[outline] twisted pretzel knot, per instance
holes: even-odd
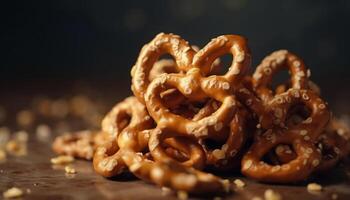
[[[110,132],[112,135],[111,139],[103,145],[97,148],[95,155],[94,153],[93,163],[95,171],[100,174],[107,177],[115,176],[123,171],[126,166],[122,159],[120,148],[127,148],[132,149],[137,152],[141,151],[147,147],[148,139],[149,135],[143,131],[152,127],[152,120],[149,116],[143,104],[142,104],[134,97],[128,97],[122,102],[118,104],[107,114],[102,123],[102,128]]]
[[[152,50],[143,49],[140,56],[154,61],[158,57],[163,54],[168,52],[175,57],[175,60],[185,73],[171,74],[163,74],[156,78],[149,84],[144,84],[147,90],[144,96],[147,108],[150,114],[157,124],[157,128],[152,132],[149,144],[150,151],[155,159],[166,152],[160,147],[162,142],[168,138],[181,136],[186,137],[192,137],[198,140],[222,135],[220,132],[224,125],[230,122],[238,106],[235,98],[232,94],[234,86],[241,80],[250,62],[250,55],[244,39],[238,36],[231,35],[221,36],[213,40],[201,50],[196,53],[188,46],[186,42],[177,36],[161,34],[157,36],[151,43],[146,46]],[[195,102],[199,102],[209,98],[214,99],[222,103],[220,107],[208,116],[198,117],[192,120],[173,113],[164,104],[161,98],[161,93],[170,88],[175,88],[191,101]],[[231,67],[226,74],[221,76],[213,75],[206,77],[214,60],[227,53],[231,53],[234,57]],[[217,149],[214,154],[210,154],[208,157],[212,164],[217,162],[217,157],[226,158],[225,154],[232,154],[239,149],[233,148],[227,145],[222,147],[224,151]],[[147,74],[148,69],[154,64],[151,62],[139,66],[136,64],[133,80],[136,80],[139,67]],[[233,139],[232,134],[227,143],[237,143],[241,144],[243,139]],[[142,83],[133,82],[135,95],[138,95],[136,88],[142,88]],[[233,125],[231,133],[236,133],[240,127]],[[241,133],[237,133],[234,137],[243,137]],[[190,162],[192,166],[200,166],[199,164],[193,165],[193,160]],[[170,43],[164,42],[164,46],[162,41],[171,41]]]
[[[249,150],[242,160],[242,172],[248,176],[252,177],[258,180],[272,182],[290,182],[303,180],[309,176],[316,168],[320,162],[321,156],[314,144],[331,117],[326,104],[315,92],[306,89],[308,81],[305,73],[306,69],[302,61],[294,55],[286,51],[277,51],[266,58],[257,68],[252,80],[252,85],[257,95],[261,100],[265,111],[273,114],[273,119],[268,119],[274,123],[272,129],[263,130],[262,134],[257,134],[253,143]],[[296,155],[292,159],[287,161],[286,157],[284,157],[285,162],[280,165],[272,165],[262,161],[263,156],[280,145],[291,145]],[[284,67],[288,67],[292,75],[291,79],[292,87],[285,91],[281,91],[277,94],[273,93],[269,86],[272,80],[272,75]],[[309,117],[296,124],[287,124],[287,120],[290,114],[292,108],[301,104],[309,113]]]
[[[320,162],[316,169],[316,172],[323,172],[328,170],[335,166],[339,161],[345,158],[349,154],[350,150],[349,135],[350,137],[349,127],[344,123],[338,119],[333,118],[326,128],[319,137],[316,144],[317,150],[321,153],[322,157]],[[292,160],[296,157],[295,153],[291,150],[289,146],[285,146],[282,148],[276,149],[276,153],[277,157],[273,157],[275,163],[284,163],[288,162]]]
[[[282,183],[288,183],[304,180],[313,173],[326,170],[335,165],[350,153],[349,136],[349,129],[334,119],[330,122],[330,114],[327,103],[320,98],[320,88],[309,80],[310,72],[300,58],[285,50],[276,51],[264,59],[251,77],[246,74],[251,58],[245,39],[236,35],[225,35],[215,38],[202,49],[197,49],[177,35],[161,33],[143,47],[137,60],[131,71],[133,92],[136,97],[130,97],[118,104],[107,114],[102,123],[103,132],[88,136],[78,134],[57,138],[53,146],[56,152],[69,154],[89,159],[94,151],[93,164],[96,172],[107,177],[118,175],[127,168],[139,178],[163,186],[192,193],[212,193],[228,191],[226,182],[216,176],[200,171],[209,167],[220,171],[230,170],[240,165],[242,173],[258,181]],[[217,75],[219,67],[214,61],[225,54],[233,54],[233,60],[229,69],[224,75]],[[272,80],[281,69],[287,69],[291,75],[290,79],[273,89]],[[158,60],[165,54],[170,54],[174,60]],[[91,145],[89,151],[83,151],[87,145]],[[78,143],[86,146],[76,148]]]
[[[213,40],[202,49],[197,52],[184,40],[177,35],[160,33],[150,43],[145,45],[142,49],[135,65],[132,71],[132,89],[135,95],[140,101],[144,103],[144,96],[149,84],[150,84],[149,75],[152,68],[160,56],[167,53],[174,57],[176,63],[177,71],[182,71],[186,72],[195,67],[199,67],[202,75],[206,75],[212,71],[213,62],[221,55],[231,52],[236,57],[233,61],[230,70],[222,77],[228,80],[230,85],[238,81],[236,77],[242,77],[242,75],[238,76],[240,74],[245,74],[247,65],[250,63],[250,55],[244,39],[239,36],[231,35],[221,36]]]
[[[146,111],[144,106],[134,97],[129,97],[121,103],[116,106],[107,116],[107,118],[117,119],[115,116],[121,115],[121,112],[128,112],[130,116],[130,122],[124,127],[116,137],[118,139],[113,139],[98,148],[95,153],[93,162],[96,172],[104,176],[109,177],[114,176],[122,172],[126,167],[137,176],[142,179],[147,181],[151,181],[162,186],[167,186],[178,190],[182,190],[193,193],[207,190],[210,191],[224,191],[224,185],[221,179],[217,177],[203,173],[194,169],[187,168],[196,165],[191,163],[186,164],[186,162],[181,165],[176,162],[179,156],[172,154],[169,155],[166,153],[153,158],[159,161],[155,162],[148,156],[141,152],[147,152],[148,141],[152,126],[149,123],[149,118],[145,115]],[[202,167],[204,164],[202,159],[204,152],[197,152],[202,149],[197,146],[192,147],[191,141],[180,138],[172,138],[164,142],[173,149],[189,154],[191,159],[193,157],[201,159]],[[108,125],[107,122],[115,123],[122,122],[121,120],[106,120],[104,125]],[[193,181],[185,184],[179,180],[185,178]],[[214,188],[209,187],[214,186]]]

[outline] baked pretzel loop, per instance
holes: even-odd
[[[113,137],[103,145],[99,146],[96,151],[93,158],[93,164],[95,171],[103,176],[108,177],[114,176],[122,172],[126,166],[121,157],[121,153],[119,150],[122,148],[129,148],[134,150],[137,152],[142,150],[147,147],[149,135],[141,131],[149,129],[153,126],[153,121],[148,114],[145,106],[138,101],[135,97],[129,97],[115,106],[102,123],[108,129],[106,130],[112,131]]]
[[[101,131],[91,131],[85,130],[66,134],[56,137],[52,145],[52,148],[55,153],[60,154],[69,155],[78,158],[86,159],[87,160],[91,160],[96,149],[100,145],[109,138],[109,134],[105,132]]]
[[[274,52],[268,56],[264,58],[260,65],[256,69],[252,77],[252,82],[254,89],[259,97],[261,99],[265,102],[269,101],[274,97],[274,93],[271,88],[272,80],[274,76],[278,72],[283,69],[288,69],[291,75],[290,81],[291,83],[291,88],[298,89],[307,89],[308,87],[308,71],[302,59],[291,53],[286,50],[280,50]]]
[[[232,169],[240,165],[239,154],[247,138],[246,128],[247,118],[248,114],[244,108],[240,106],[238,110],[234,115],[229,124],[227,125],[222,124],[223,127],[220,132],[221,137],[210,138],[204,139],[199,139],[199,142],[202,146],[206,153],[207,159],[206,165],[221,171],[224,171]],[[193,118],[193,120],[199,120],[211,114],[217,110],[219,106],[217,101],[211,100],[207,102],[207,103]],[[217,129],[221,126],[219,123]]]
[[[319,164],[316,169],[316,172],[325,172],[333,167],[339,163],[340,161],[348,156],[350,152],[349,133],[349,127],[338,119],[334,117],[330,122],[326,128],[319,137],[316,144],[317,150],[322,154],[322,158]],[[288,146],[284,145],[279,145],[275,150],[275,156],[271,156],[275,163],[285,163],[289,162],[294,159],[295,159],[296,155],[294,151]]]
[[[189,68],[192,61],[192,57],[195,52],[188,44],[187,42],[176,35],[160,33],[148,44],[144,45],[134,66],[131,73],[132,77],[132,90],[134,94],[139,100],[141,102],[145,103],[144,95],[150,82],[149,78],[150,72],[152,68],[161,55],[168,54],[174,57],[176,64],[176,71],[185,71]]]
[[[205,165],[206,159],[206,155],[204,151],[197,141],[187,137],[172,137],[166,134],[162,134],[162,130],[157,128],[152,131],[151,136],[149,142],[149,149],[152,156],[155,161],[161,162],[162,160],[167,159],[179,162],[183,165],[189,167],[193,167],[197,169],[203,169]],[[173,154],[169,155],[169,151],[164,146],[164,144],[171,147],[174,151],[174,149],[182,155],[183,155],[182,160],[176,159],[180,157]],[[171,134],[173,136],[176,134]]]
[[[195,55],[192,64],[189,64],[190,68],[186,70],[186,74],[163,74],[152,81],[147,90],[145,96],[147,109],[159,126],[174,130],[186,135],[193,134],[197,137],[205,137],[210,132],[214,132],[214,125],[222,123],[228,123],[234,112],[236,101],[232,93],[234,85],[244,74],[250,62],[250,55],[244,39],[239,36],[231,35],[225,35],[214,39]],[[159,94],[169,88],[176,88],[187,98],[191,101],[201,101],[208,98],[214,99],[222,103],[219,109],[211,115],[195,122],[174,114],[169,111],[163,104]],[[206,77],[205,76],[215,59],[226,53],[231,53],[234,57],[232,65],[226,74],[221,76],[213,75]]]
[[[250,63],[250,53],[245,40],[243,37],[235,35],[225,35],[215,38],[197,53],[192,47],[188,45],[188,42],[182,39],[178,35],[160,33],[148,44],[143,47],[132,72],[132,89],[136,97],[142,102],[144,102],[144,96],[150,82],[149,77],[150,72],[155,63],[162,54],[169,54],[173,56],[179,71],[186,72],[195,67],[199,67],[200,71],[203,76],[207,75],[213,71],[213,62],[219,57],[227,53],[231,53],[234,57],[230,68],[226,74],[222,77],[232,84],[239,81],[239,77],[247,71],[247,67]]]
[[[313,92],[309,90],[289,89],[287,92],[277,95],[269,102],[268,106],[274,113],[278,122],[274,129],[269,129],[259,136],[257,133],[255,140],[247,153],[242,160],[242,173],[259,181],[285,183],[299,181],[306,179],[316,168],[320,162],[321,156],[314,144],[328,123],[330,116],[326,103]],[[295,159],[281,165],[271,165],[262,160],[264,155],[274,150],[280,144],[292,146],[294,151],[297,155]],[[298,124],[288,127],[279,124],[285,124],[289,111],[294,105],[302,104],[310,110],[310,117]]]
[[[190,167],[186,167],[173,160],[165,158],[163,160],[155,162],[148,159],[141,153],[133,152],[135,151],[125,150],[122,157],[124,161],[128,166],[130,171],[136,176],[143,180],[157,184],[158,186],[167,187],[171,188],[178,191],[184,191],[193,194],[218,194],[231,191],[230,190],[229,186],[225,181],[218,177],[211,174],[205,173]]]

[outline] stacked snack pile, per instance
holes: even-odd
[[[285,50],[279,50],[266,57],[251,76],[249,72],[251,55],[245,38],[235,35],[223,35],[212,40],[202,49],[196,50],[177,35],[161,33],[143,47],[135,65],[131,70],[132,82],[131,88],[135,96],[129,97],[115,106],[104,118],[101,131],[94,133],[83,132],[57,137],[53,145],[54,152],[92,160],[96,172],[106,177],[116,176],[128,170],[140,179],[179,191],[194,193],[211,193],[228,192],[228,181],[204,171],[209,169],[213,172],[235,172],[240,170],[245,176],[262,182],[279,183],[292,183],[304,180],[316,173],[320,173],[333,167],[341,160],[348,156],[350,148],[348,127],[332,117],[327,104],[320,96],[320,88],[309,80],[310,72],[299,57]],[[216,60],[226,54],[231,54],[234,58],[226,74],[220,74],[220,65]],[[284,69],[290,71],[290,79],[273,88],[272,80],[276,73]],[[175,60],[158,60],[164,54],[170,54]]]

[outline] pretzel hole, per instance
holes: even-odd
[[[171,112],[174,114],[184,117],[188,119],[192,119],[200,110],[205,104],[208,100],[206,99],[197,102],[193,101],[183,95],[177,88],[173,88],[169,87],[164,91],[160,94],[162,104],[166,106],[169,110]]]
[[[186,162],[184,161],[190,160],[190,155],[186,152],[180,150],[182,149],[178,149],[170,144],[172,143],[167,142],[167,140],[171,140],[173,138],[166,138],[162,144],[163,148],[165,149],[165,153],[172,158],[180,162]],[[189,138],[181,137],[177,137],[175,138],[182,139],[186,139],[183,141],[185,141]]]
[[[288,144],[284,144],[282,143],[277,145],[265,155],[263,157],[263,161],[271,165],[282,165],[288,163],[296,158],[295,155],[295,151],[292,145]]]
[[[214,61],[211,66],[211,69],[208,75],[225,75],[228,71],[233,61],[233,56],[230,54],[226,54],[215,60]]]
[[[286,121],[287,125],[294,126],[298,125],[299,124],[303,121],[307,119],[311,114],[311,110],[303,103],[299,103],[297,104],[292,106],[288,111]]]
[[[148,77],[149,81],[151,81],[155,78],[162,74],[167,73],[178,73],[179,71],[177,67],[175,59],[169,54],[165,54],[161,56],[160,56],[157,62],[155,63],[154,63],[153,67],[152,67]]]
[[[279,94],[284,92],[290,88],[290,75],[288,70],[282,70],[273,75],[273,72],[270,72],[273,78],[272,78],[270,87],[271,87],[274,94]],[[269,72],[264,72],[267,73]]]
[[[126,112],[122,112],[122,114],[121,112],[116,121],[116,122],[118,129],[118,130],[122,131],[124,129],[130,124],[132,116]]]
[[[336,151],[335,150],[335,146],[334,141],[330,141],[326,139],[322,139],[318,146],[319,150],[320,149],[322,157],[322,160],[331,160],[337,157],[338,155]]]
[[[222,140],[222,138],[207,138],[203,140],[203,144],[206,148],[207,150],[212,151],[216,149],[221,149],[224,144],[225,144],[226,140]],[[226,133],[228,133],[230,131],[228,126],[226,126],[222,131]]]

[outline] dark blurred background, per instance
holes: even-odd
[[[2,84],[11,83],[26,80],[26,82],[45,80],[107,80],[118,82],[126,82],[125,87],[129,88],[130,68],[134,63],[142,46],[149,41],[159,32],[172,32],[180,35],[191,43],[203,46],[212,38],[222,34],[241,34],[248,38],[253,55],[253,66],[257,65],[264,56],[277,49],[288,49],[303,58],[312,71],[312,78],[323,87],[331,85],[346,88],[350,85],[350,69],[349,54],[347,49],[350,45],[349,35],[350,5],[349,1],[343,0],[339,1],[317,0],[282,1],[278,0],[263,1],[257,0],[219,0],[215,1],[195,0],[141,1],[101,1],[79,0],[58,0],[56,1],[7,1],[1,5],[1,48],[0,75]]]

